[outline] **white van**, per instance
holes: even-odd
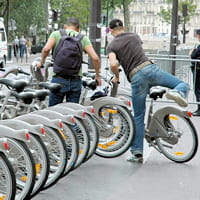
[[[0,68],[1,68],[5,67],[7,56],[8,50],[7,37],[5,29],[4,22],[3,18],[0,17]]]

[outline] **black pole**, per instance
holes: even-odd
[[[108,12],[109,0],[107,0],[106,13],[106,25],[105,23],[106,26],[106,30],[108,27]],[[108,44],[108,40],[107,33],[106,31],[105,38],[105,42],[104,53],[106,56],[106,49]]]
[[[186,41],[186,28],[185,30],[186,17],[184,17],[183,26],[183,33],[182,31],[183,35],[183,43],[187,42]]]
[[[172,13],[171,30],[170,47],[170,55],[176,55],[176,48],[178,40],[177,30],[178,26],[178,0],[174,0],[173,2]],[[172,65],[171,72],[174,76],[175,75],[176,65],[176,61],[172,61]],[[175,58],[175,57],[176,56],[172,57]]]
[[[89,27],[90,27],[89,32],[89,37],[96,52],[99,57],[100,57],[101,41],[101,0],[91,0],[90,20]],[[90,58],[89,60],[89,68],[90,70],[93,69],[92,62]]]

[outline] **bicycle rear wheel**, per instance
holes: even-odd
[[[195,155],[197,151],[198,145],[198,138],[196,130],[190,119],[188,118],[183,117],[176,114],[169,114],[164,117],[164,123],[165,127],[168,132],[170,137],[168,138],[160,138],[156,139],[156,142],[159,148],[164,155],[169,159],[175,162],[179,163],[183,163],[191,160]]]
[[[45,184],[47,180],[49,174],[50,166],[49,156],[47,150],[47,149],[41,139],[38,135],[31,134],[31,138],[30,142],[27,142],[26,144],[30,150],[32,154],[35,164],[36,174],[36,178],[34,187],[30,197],[32,198],[34,196],[40,192],[40,190]]]
[[[99,142],[95,153],[99,156],[107,158],[110,158],[119,156],[128,150],[133,141],[135,133],[135,126],[132,114],[131,113],[128,109],[119,105],[114,105],[106,104],[102,106],[99,108],[97,117],[101,120],[95,119],[96,122],[98,127],[99,122],[103,123],[107,128],[103,129],[104,130],[99,131]]]
[[[0,153],[0,199],[5,200],[13,200],[15,199],[16,189],[16,180],[14,172],[11,164],[5,155],[1,152]]]
[[[85,160],[87,158],[90,147],[90,137],[84,124],[82,120],[75,117],[75,123],[72,127],[72,128],[78,139],[79,148],[79,152],[77,160],[75,164],[72,169],[74,170],[75,169],[81,165]]]
[[[64,172],[63,176],[66,176],[73,168],[76,163],[76,162],[78,158],[79,153],[79,149],[78,138],[72,129],[71,125],[70,125],[63,123],[63,128],[58,130],[59,132],[62,136],[63,137],[67,147],[68,156],[68,160],[67,165]]]
[[[13,168],[15,174],[16,180],[16,188],[17,188],[15,200],[20,200],[22,199],[25,200],[30,199],[30,195],[33,189],[35,183],[35,179],[36,173],[34,160],[30,151],[25,143],[11,138],[7,138],[8,143],[9,147],[9,151],[7,155],[8,158]]]
[[[99,139],[99,135],[98,132],[97,127],[94,120],[91,115],[90,115],[86,113],[86,116],[84,120],[83,121],[87,130],[89,134],[90,140],[90,148],[87,156],[85,160],[84,161],[84,162],[88,160],[92,157],[96,150],[98,143]]]
[[[43,140],[43,141],[47,149],[49,157],[50,163],[50,170],[48,178],[45,184],[41,190],[47,189],[48,188],[57,182],[63,174],[67,164],[67,148],[64,140],[58,131],[52,128],[45,126],[46,133],[45,137],[40,138]]]

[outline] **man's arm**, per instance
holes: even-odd
[[[109,59],[111,71],[113,72],[115,76],[112,80],[113,82],[118,83],[119,81],[119,68],[118,70],[119,63],[116,57],[116,54],[114,52],[110,52],[112,53],[109,53],[108,57]]]
[[[191,58],[194,59],[198,59],[200,56],[200,44],[197,48],[193,49],[193,51],[191,53]]]
[[[53,38],[49,38],[47,42],[42,50],[41,57],[41,59],[40,63],[38,63],[37,67],[40,68],[42,67],[43,63],[44,63],[46,58],[49,54],[52,48],[54,47],[55,43],[55,39]]]
[[[96,75],[95,79],[97,80],[99,86],[100,84],[101,86],[100,71],[100,60],[93,47],[91,46],[86,46],[84,49],[88,54],[92,60],[94,68],[95,68]]]

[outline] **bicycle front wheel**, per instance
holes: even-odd
[[[164,119],[164,123],[165,127],[168,132],[169,136],[169,138],[160,138],[156,139],[156,142],[159,148],[164,155],[169,159],[175,162],[179,163],[183,163],[191,160],[195,155],[197,151],[198,145],[198,138],[196,130],[193,124],[189,118],[186,118],[178,115],[172,114],[168,114],[170,115],[166,115]]]
[[[0,153],[0,199],[5,200],[13,200],[15,199],[16,189],[16,180],[14,172],[12,168],[12,166],[6,156],[1,152]]]
[[[95,153],[99,156],[106,158],[110,158],[119,156],[127,151],[133,141],[135,133],[135,126],[132,114],[131,113],[128,109],[119,105],[115,105],[105,104],[106,105],[102,105],[98,111],[98,114],[97,119],[94,120],[97,122],[97,126],[99,126],[99,140],[97,148]],[[104,125],[104,127],[100,126],[100,123]]]

